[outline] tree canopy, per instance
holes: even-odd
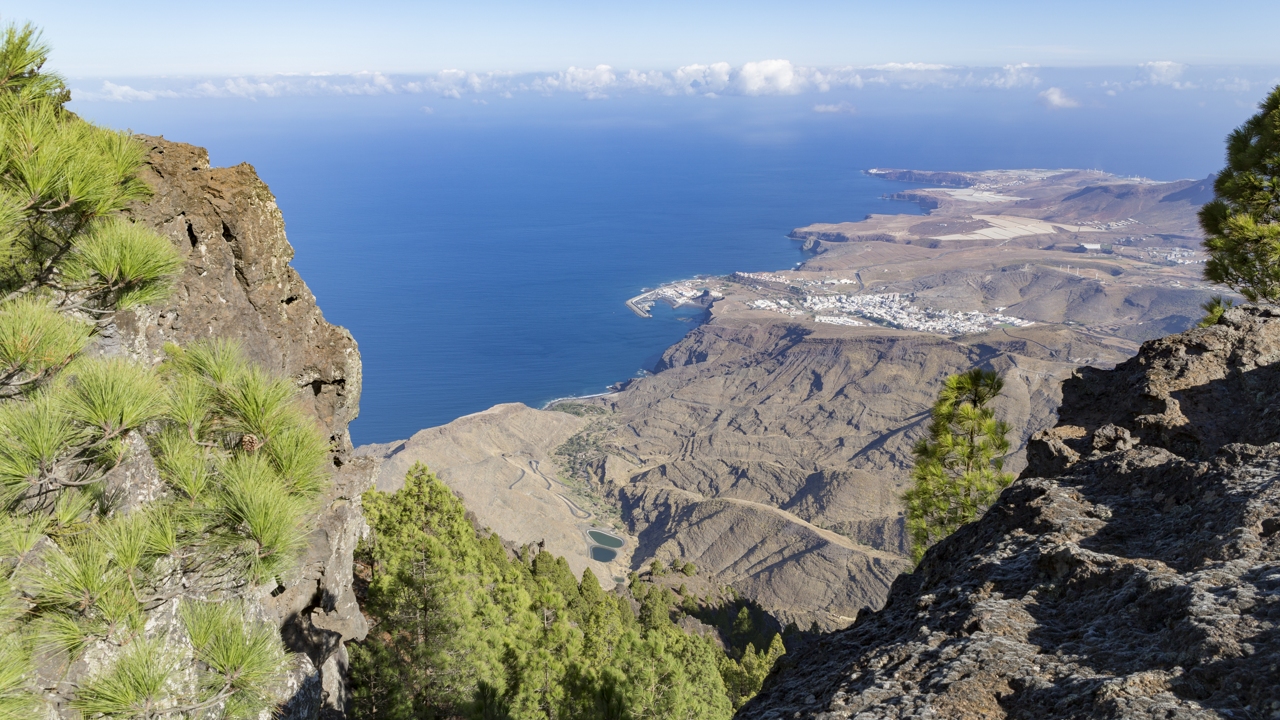
[[[725,719],[756,692],[784,648],[780,633],[759,633],[745,607],[736,628],[746,646],[725,652],[711,639],[682,631],[673,621],[676,599],[671,590],[636,582],[631,591],[605,592],[589,569],[576,579],[563,558],[527,546],[514,558],[497,535],[477,531],[467,519],[463,505],[439,479],[419,464],[409,471],[402,489],[393,494],[371,491],[362,498],[372,533],[357,555],[368,582],[363,608],[374,623],[366,642],[350,645],[355,716],[375,720],[462,716],[479,720],[640,720],[644,718]]]
[[[975,368],[967,372],[948,377],[933,408],[927,435],[912,448],[916,463],[912,472],[913,486],[904,496],[907,512],[907,529],[911,540],[913,558],[917,563],[929,547],[964,524],[973,520],[994,502],[1000,491],[1012,482],[1013,475],[1003,472],[1003,457],[1009,453],[1008,424],[995,419],[991,403],[1003,390],[1003,379],[994,371]]]
[[[1227,137],[1226,165],[1214,182],[1215,199],[1200,210],[1200,222],[1206,234],[1204,245],[1209,254],[1204,273],[1207,280],[1225,285],[1243,294],[1249,301],[1273,303],[1280,299],[1280,86],[1276,86],[1260,106],[1260,110]]]

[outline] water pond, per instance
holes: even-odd
[[[622,547],[625,543],[624,539],[596,530],[589,530],[588,534],[594,542],[606,548],[618,549]]]
[[[590,553],[592,559],[599,562],[611,562],[616,558],[617,554],[616,550],[598,546],[591,546]]]

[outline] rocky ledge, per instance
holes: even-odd
[[[1217,325],[1147,342],[1137,356],[1107,372],[1087,367],[1065,382],[1058,426],[1037,434],[1028,447],[1028,467],[986,515],[932,548],[915,572],[896,579],[884,610],[862,613],[855,624],[787,657],[739,718],[1120,718],[1280,718],[1280,441],[1280,365],[1280,312],[1243,307],[1227,312]]]
[[[286,647],[296,656],[279,717],[285,720],[344,717],[347,702],[345,641],[363,639],[368,628],[352,590],[352,552],[366,529],[360,507],[360,494],[374,483],[372,461],[352,456],[348,425],[357,415],[361,384],[361,363],[356,343],[345,329],[327,322],[306,284],[290,264],[294,252],[286,237],[283,217],[270,190],[248,163],[228,168],[211,168],[206,149],[153,137],[141,137],[151,150],[142,174],[155,194],[128,210],[133,219],[169,237],[186,260],[171,297],[159,304],[121,313],[95,344],[93,352],[155,363],[161,359],[165,342],[187,345],[203,338],[235,339],[250,359],[268,370],[295,381],[302,402],[329,437],[334,474],[327,493],[321,498],[306,551],[296,571],[278,586],[245,590],[249,613],[279,626]],[[124,502],[148,500],[160,480],[145,444],[134,438],[133,453],[108,479],[124,487]]]

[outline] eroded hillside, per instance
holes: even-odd
[[[1268,717],[1278,705],[1277,574],[1280,564],[1280,488],[1277,484],[1280,427],[1270,418],[1280,386],[1280,321],[1272,312],[1251,307],[1228,311],[1216,326],[1148,342],[1137,356],[1112,370],[1083,369],[1066,383],[1059,424],[1030,441],[1030,465],[984,517],[931,548],[916,571],[896,581],[884,609],[784,660],[762,693],[738,715],[743,718],[953,718]]]
[[[666,352],[651,376],[627,382],[620,391],[559,406],[564,412],[506,409],[466,418],[366,452],[387,458],[380,483],[393,483],[411,462],[424,461],[462,495],[481,523],[518,542],[539,542],[602,578],[621,579],[653,558],[694,562],[707,583],[732,586],[783,620],[829,628],[847,626],[864,607],[880,607],[895,576],[907,567],[900,496],[907,482],[911,447],[921,436],[942,378],[977,365],[994,368],[1007,375],[998,415],[1019,430],[1015,448],[1054,423],[1060,383],[1081,365],[1111,366],[1134,354],[1141,340],[1188,328],[1211,292],[1200,279],[1195,213],[1205,194],[1203,182],[1158,183],[1076,171],[997,171],[988,173],[913,174],[908,179],[945,185],[904,191],[933,210],[927,216],[875,215],[861,222],[803,228],[794,232],[816,255],[795,270],[683,281],[632,298],[630,307],[640,315],[655,301],[708,306],[708,321]],[[592,560],[592,526],[625,533],[625,551],[606,564]],[[531,446],[528,428],[563,428]],[[468,454],[502,461],[457,463],[460,447]],[[527,484],[532,461],[545,478]],[[1011,460],[1014,471],[1022,468],[1021,450]]]

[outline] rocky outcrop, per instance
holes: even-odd
[[[861,615],[855,625],[784,659],[761,694],[740,712],[740,718],[896,718],[1275,717],[1280,707],[1280,428],[1274,410],[1280,389],[1280,317],[1262,308],[1229,310],[1217,325],[1145,343],[1137,356],[1109,371],[1084,368],[1064,384],[1059,424],[1031,439],[1027,468],[990,511],[931,549],[915,572],[896,579],[884,610]]]
[[[363,638],[367,629],[352,592],[352,551],[365,529],[359,495],[373,483],[373,462],[352,457],[348,423],[357,416],[362,370],[357,345],[346,330],[326,322],[310,290],[289,263],[294,253],[285,236],[283,218],[267,186],[247,163],[229,168],[211,168],[206,150],[157,138],[142,138],[150,147],[150,156],[142,175],[154,190],[154,196],[128,210],[135,221],[151,226],[170,238],[185,257],[185,268],[167,302],[120,314],[98,339],[92,352],[159,363],[165,343],[187,344],[200,339],[217,337],[237,340],[251,360],[296,382],[306,405],[330,438],[334,475],[314,520],[310,544],[298,570],[278,587],[256,589],[249,598],[252,614],[278,623],[287,648],[299,654],[289,683],[290,695],[283,717],[300,719],[340,715],[346,702],[344,641]],[[158,475],[143,443],[135,439],[132,455],[107,480],[125,489],[125,497],[141,503],[158,492]]]
[[[831,629],[848,625],[863,607],[881,607],[893,578],[907,567],[907,548],[899,497],[906,488],[913,444],[921,437],[941,380],[978,364],[1006,373],[1006,390],[998,408],[1002,418],[1026,432],[1013,440],[1019,447],[1033,431],[1051,425],[1059,381],[1073,370],[1065,359],[1008,354],[994,337],[949,339],[927,334],[876,328],[846,330],[794,323],[764,323],[718,320],[695,330],[665,353],[655,375],[636,382],[624,392],[600,399],[622,423],[607,444],[618,460],[599,475],[618,499],[629,528],[641,541],[637,556],[692,561],[718,583],[730,585],[785,622]],[[1044,340],[1045,329],[1030,328],[1025,336]]]

